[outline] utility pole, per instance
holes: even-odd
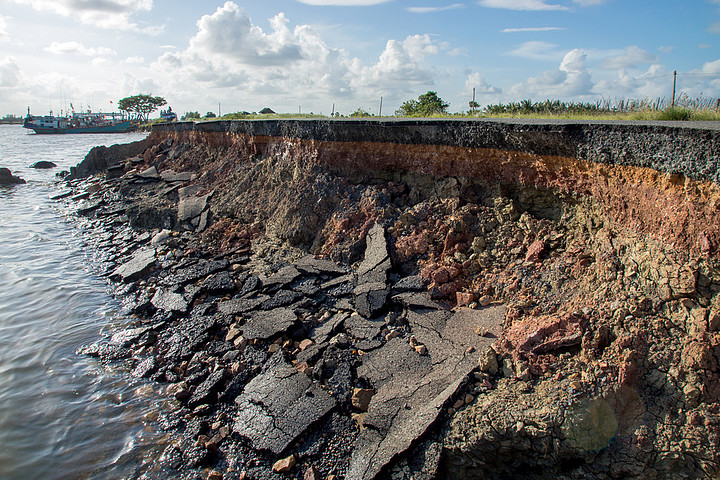
[[[472,107],[472,113],[474,116],[475,110],[476,88],[474,87],[473,86],[473,90]]]
[[[383,98],[381,95],[380,102],[379,112],[378,116],[382,116],[382,108],[383,102]]]
[[[221,105],[219,101],[218,106],[218,117],[221,117],[222,116],[221,111]]]
[[[335,117],[334,116],[335,110],[335,103],[333,103],[332,107],[331,118]]]
[[[672,106],[674,109],[675,105],[676,85],[676,79],[677,73],[676,69],[673,73],[673,82],[672,101]]]

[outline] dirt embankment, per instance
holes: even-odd
[[[381,226],[387,243],[389,291],[404,278],[416,278],[434,305],[458,311],[505,312],[491,348],[474,352],[464,335],[492,338],[493,333],[482,328],[460,335],[453,323],[464,317],[442,317],[448,339],[478,358],[473,374],[437,405],[444,411],[400,445],[384,453],[384,422],[378,401],[369,403],[371,421],[361,426],[355,445],[376,441],[377,465],[351,458],[341,474],[355,479],[375,473],[401,479],[416,474],[415,455],[437,456],[419,470],[430,478],[709,478],[718,476],[720,439],[720,166],[718,130],[640,125],[529,124],[484,122],[223,122],[159,126],[137,152],[124,151],[104,164],[127,181],[117,190],[125,199],[136,199],[126,207],[129,224],[142,229],[165,228],[198,233],[199,248],[220,256],[253,245],[248,272],[272,272],[275,263],[295,260],[301,250],[360,271],[371,256],[369,234]],[[417,351],[419,332],[429,332],[421,310],[397,299],[369,309],[356,295],[366,284],[355,282],[354,304],[348,308],[370,319],[389,312],[406,323],[398,332]],[[363,373],[363,360],[352,364],[351,376],[389,405],[401,394],[383,391],[383,379]],[[379,352],[391,350],[394,319],[378,328]],[[291,441],[276,453],[293,450]],[[145,184],[164,181],[149,191]],[[414,430],[405,420],[403,431]]]

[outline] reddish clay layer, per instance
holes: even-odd
[[[339,172],[376,171],[407,172],[440,177],[455,176],[481,179],[489,184],[528,187],[572,194],[589,195],[601,206],[609,219],[640,234],[651,235],[670,246],[704,256],[716,256],[720,242],[720,190],[715,183],[690,180],[681,175],[668,175],[648,168],[602,164],[571,157],[543,155],[498,149],[432,145],[416,145],[370,142],[336,142],[212,132],[185,131],[171,133],[175,140],[235,149],[247,153],[261,155],[276,152],[287,152],[300,163],[316,164]],[[156,131],[155,135],[167,135]]]

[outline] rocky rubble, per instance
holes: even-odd
[[[74,193],[67,197],[89,221],[101,262],[135,320],[106,340],[79,350],[164,385],[170,403],[161,409],[159,424],[170,433],[165,453],[145,469],[143,478],[429,478],[711,478],[718,473],[720,333],[720,267],[712,245],[696,254],[614,223],[592,196],[488,184],[474,177],[429,178],[407,173],[341,174],[323,169],[299,152],[276,150],[255,157],[234,146],[218,147],[155,138],[141,154],[123,159],[106,174],[68,182]]]

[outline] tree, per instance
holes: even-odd
[[[205,114],[204,118],[216,118],[216,114],[213,112],[209,111]]]
[[[350,117],[369,117],[371,116],[370,113],[369,113],[362,108],[357,108],[356,111],[351,114],[350,113]]]
[[[429,116],[446,114],[449,103],[444,101],[433,91],[429,91],[426,93],[419,96],[417,100],[409,100],[403,103],[395,113],[396,115],[401,116],[417,117],[418,116]]]
[[[186,112],[183,116],[182,118],[185,120],[200,119],[201,117],[198,111],[193,111],[195,112]]]
[[[134,113],[139,120],[147,121],[150,113],[156,110],[167,103],[164,98],[158,96],[154,97],[150,95],[142,94],[123,98],[118,102],[118,109],[122,111],[128,112],[128,114]]]
[[[479,103],[473,100],[469,102],[469,106],[471,110],[471,114],[474,114],[476,110],[478,110],[480,106]]]

